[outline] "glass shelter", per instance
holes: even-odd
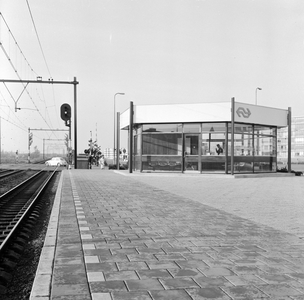
[[[143,110],[139,107],[134,108],[134,120],[132,134],[133,143],[132,156],[132,170],[143,172],[185,172],[208,173],[227,173],[225,174],[276,172],[277,166],[277,128],[286,127],[290,110],[281,110],[234,102],[234,98],[230,103],[209,103],[181,105],[167,105],[145,106]],[[128,125],[123,126],[126,121],[122,123],[122,129],[130,129]],[[153,116],[154,110],[158,110],[157,116]],[[166,114],[171,111],[171,115]],[[123,113],[121,119],[123,120]]]

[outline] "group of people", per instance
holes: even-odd
[[[92,169],[92,166],[94,163],[102,169],[106,168],[105,167],[105,162],[104,155],[100,155],[98,158],[94,158],[94,156],[93,155],[89,155],[88,161],[89,165],[89,169]]]

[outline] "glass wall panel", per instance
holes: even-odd
[[[276,172],[276,161],[277,161],[276,157],[268,156],[258,156],[254,157],[254,172]]]
[[[213,132],[225,132],[226,130],[226,123],[203,123],[202,126],[202,132],[206,133]]]
[[[253,144],[252,135],[236,133],[234,135],[234,155],[237,156],[244,156],[244,155],[248,156],[252,156],[253,154]]]
[[[182,132],[182,124],[144,124],[143,127],[143,132]]]
[[[143,141],[143,145],[142,154],[145,155],[182,155],[182,134],[143,134],[142,137]]]
[[[276,138],[271,136],[266,136],[256,135],[255,138],[255,155],[258,156],[276,156]]]
[[[141,161],[141,157],[139,155],[135,155],[133,161],[133,169],[136,171],[141,171],[140,169]]]
[[[252,173],[253,171],[253,156],[235,156],[234,159],[234,172],[237,173]]]
[[[167,156],[157,155],[145,155],[143,156],[142,157],[142,167],[143,171],[177,171],[181,172],[182,170],[182,157],[180,156],[173,156],[165,155]]]
[[[253,133],[253,126],[248,124],[249,125],[243,124],[235,124],[235,133],[245,134],[249,135]]]
[[[271,127],[259,125],[254,125],[254,134],[270,135],[275,136],[276,134],[276,129],[275,127]]]
[[[196,124],[184,124],[184,128],[183,132],[186,133],[199,133],[201,129],[199,128],[201,127],[199,123],[194,123]]]
[[[225,156],[219,155],[221,156],[203,156],[202,159],[202,171],[204,172],[217,171],[224,172],[225,170]]]
[[[201,151],[202,155],[225,155],[226,131],[226,124],[224,123],[203,123],[202,130],[202,138]]]

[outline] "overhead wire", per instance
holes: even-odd
[[[11,36],[13,39],[27,65],[34,74],[37,75],[37,74],[26,58],[18,43],[15,38],[4,17],[2,13],[0,13],[0,15],[9,32],[9,37]],[[33,24],[39,44],[44,60],[45,63],[50,76],[51,78],[51,75],[42,47],[36,26],[33,17],[28,1],[27,2],[28,8],[30,13]],[[20,80],[22,80],[21,77],[18,72],[16,67],[14,66],[13,62],[5,48],[2,42],[0,40],[0,46],[2,50],[14,71],[19,79]],[[22,82],[24,89],[25,89],[35,108],[38,112],[43,120],[50,129],[51,127],[46,119],[44,118],[29,92],[26,88],[26,86]],[[47,109],[46,101],[45,100],[43,96],[43,100],[46,108]],[[40,98],[38,90],[36,89],[39,99]],[[49,114],[48,114],[50,122],[51,123],[52,123]],[[12,95],[9,90],[9,92],[12,98],[14,97]],[[53,92],[53,98],[54,98],[54,90]],[[55,104],[55,100],[53,99],[53,100]],[[9,47],[10,49],[10,45],[9,43]],[[20,121],[19,119],[20,123],[23,123]],[[10,122],[13,124],[15,123]],[[6,87],[8,90],[7,86]],[[54,133],[50,134],[51,135]]]
[[[46,59],[42,46],[38,33],[38,32],[33,16],[30,5],[28,0],[26,0],[29,12],[31,17],[32,23],[33,24],[37,39],[40,47],[45,64],[49,74],[50,78],[52,78],[52,76],[47,62]],[[52,85],[53,95],[53,99],[55,107],[56,107],[55,99],[54,94],[54,90]]]
[[[38,33],[35,23],[31,10],[28,0],[26,0],[29,11],[31,18],[35,31],[38,42],[43,56],[44,61],[50,76],[50,78],[52,78],[47,62],[45,56],[42,46]]]
[[[20,47],[12,32],[9,27],[2,13],[0,11],[0,17],[1,17],[9,32],[11,37],[12,37],[21,54],[26,62],[28,66],[33,73],[38,76],[38,75],[28,61]],[[2,45],[1,41],[0,40],[0,45]]]

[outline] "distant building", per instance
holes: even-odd
[[[300,117],[292,117],[291,136],[291,156],[292,162],[304,162],[304,116]],[[278,129],[277,139],[277,143],[278,159],[279,160],[286,162],[288,153],[288,127]]]
[[[113,159],[117,156],[114,155],[116,155],[116,151],[115,150],[115,154],[113,148],[105,148],[103,152],[104,157],[109,159]],[[128,158],[128,153],[127,149],[123,148],[121,148],[120,151],[120,159],[126,161]]]

